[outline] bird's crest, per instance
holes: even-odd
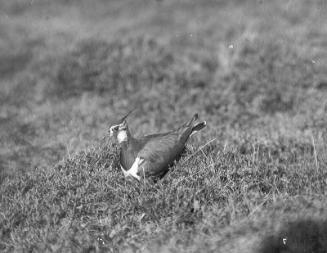
[[[125,116],[124,116],[120,119],[118,123],[120,124],[124,122],[126,119],[135,109],[130,110]]]
[[[118,134],[118,135],[121,140],[126,139],[126,133],[126,129],[128,132],[128,128],[127,124],[126,119],[135,109],[132,109],[124,116],[118,121],[114,124],[111,125],[109,129],[110,136],[114,136],[115,133]],[[125,131],[125,132],[121,132],[124,131]]]

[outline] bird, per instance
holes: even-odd
[[[167,132],[147,135],[136,138],[131,135],[126,118],[135,110],[128,111],[128,113],[109,128],[109,133],[110,137],[115,138],[120,146],[120,152],[119,159],[120,167],[125,177],[129,177],[131,176],[139,181],[142,179],[151,178],[161,179],[167,173],[174,162],[179,160],[185,148],[186,143],[191,135],[192,135],[206,127],[206,121],[197,122],[198,116],[197,112],[193,115],[192,119],[175,129]]]

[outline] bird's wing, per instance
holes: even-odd
[[[137,156],[142,159],[142,163],[139,168],[144,172],[146,176],[160,176],[164,174],[167,170],[170,165],[180,156],[184,149],[185,144],[193,130],[193,126],[199,115],[195,114],[191,120],[175,130],[166,133],[150,135],[145,136],[138,141],[144,145],[140,151]]]
[[[140,151],[138,155],[143,161],[141,168],[144,168],[144,173],[148,176],[157,176],[163,174],[178,156],[180,155],[184,148],[185,144],[184,140],[180,140],[180,135],[177,133],[172,133],[163,136],[159,136],[148,141],[141,151]]]
[[[144,136],[144,145],[137,156],[142,157],[147,160],[152,162],[164,160],[162,162],[169,161],[177,156],[183,149],[188,138],[192,131],[192,125],[183,126],[173,131],[162,134],[159,134]]]
[[[170,155],[178,144],[179,142],[179,137],[177,134],[173,133],[168,135],[163,136],[159,136],[155,138],[150,139],[139,153],[138,156],[150,161],[156,161],[161,160],[165,158]]]

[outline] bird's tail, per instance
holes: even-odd
[[[192,135],[203,129],[205,126],[206,128],[206,121],[205,121],[198,123],[194,126],[193,126],[191,135]]]
[[[198,120],[198,114],[196,113],[193,117],[191,121],[190,120],[190,125],[192,125],[192,131],[191,135],[192,135],[201,130],[205,127],[206,127],[206,121],[204,121],[194,124],[195,121]]]
[[[194,121],[195,123],[198,119],[199,118],[198,113],[195,113],[190,121],[187,122],[183,125],[186,126],[193,126],[194,125]]]
[[[205,127],[206,127],[206,121],[202,121],[204,122],[197,123],[194,127],[193,125],[192,132],[194,133],[199,131]]]

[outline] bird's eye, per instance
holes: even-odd
[[[118,131],[119,127],[120,126],[113,126],[109,129],[111,129],[111,131]]]

